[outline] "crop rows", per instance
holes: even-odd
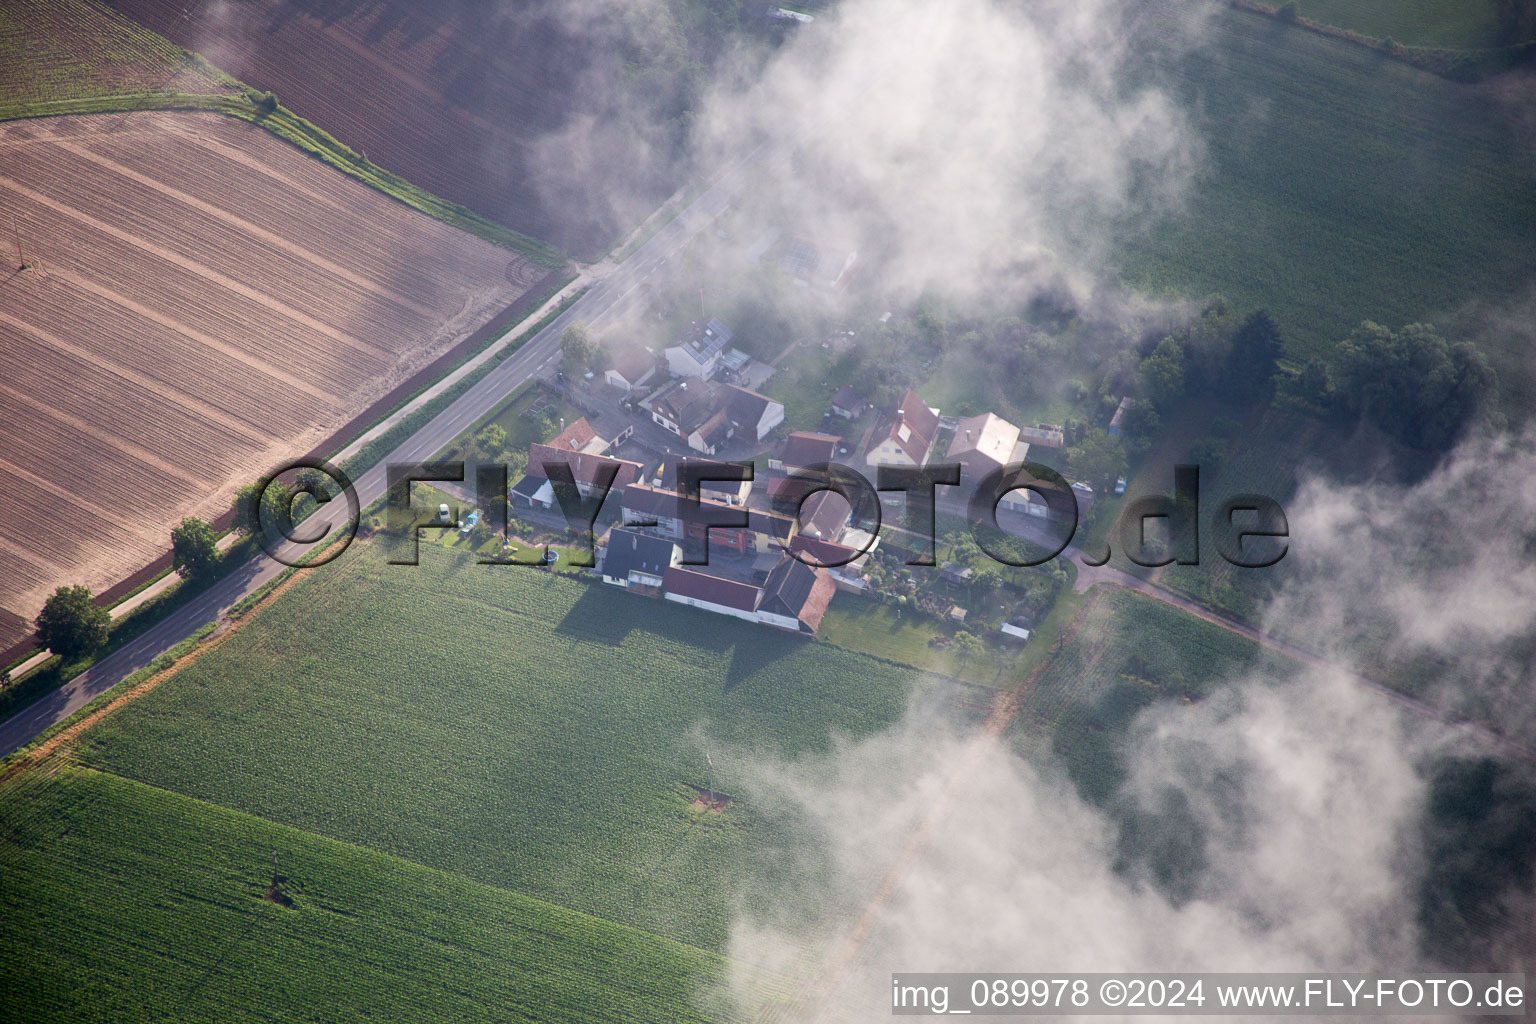
[[[593,251],[617,234],[604,197],[652,190],[658,202],[668,190],[635,180],[633,169],[591,164],[565,182],[569,190],[559,196],[542,187],[537,140],[559,129],[578,92],[591,84],[580,72],[593,57],[582,36],[542,12],[505,10],[500,18],[486,18],[479,9],[433,10],[409,3],[384,3],[317,18],[310,5],[282,0],[264,0],[221,9],[217,29],[224,48],[218,57],[222,68],[240,79],[273,88],[285,104],[381,165],[431,192],[463,204],[488,217],[570,250]],[[181,0],[118,0],[121,11],[186,46],[215,28],[200,9],[184,19]]]
[[[704,1019],[700,999],[722,979],[723,964],[709,954],[510,893],[98,773],[67,768],[54,775],[30,773],[0,788],[0,988],[29,1021],[313,1021],[692,1021]]]
[[[542,275],[542,269],[508,251],[503,269],[461,244],[459,233],[443,225],[424,230],[415,213],[402,204],[377,205],[370,194],[328,187],[328,168],[316,161],[292,168],[271,159],[268,152],[287,145],[274,137],[249,133],[245,126],[231,119],[163,119],[156,127],[154,163],[156,179],[208,203],[222,205],[230,194],[241,195],[238,216],[259,225],[284,224],[286,237],[305,248],[331,258],[348,257],[349,269],[389,283],[403,295],[438,295],[449,282],[484,280],[488,284],[510,273],[517,283],[530,285]],[[142,157],[144,142],[123,132],[93,137],[84,144],[90,151],[124,164]],[[324,216],[292,217],[294,202]]]
[[[424,217],[243,122],[214,115],[139,113],[0,125],[0,196],[16,222],[7,257],[19,235],[29,269],[11,274],[0,291],[0,340],[12,369],[0,394],[0,425],[13,440],[4,457],[12,476],[45,478],[58,484],[39,507],[10,500],[0,510],[0,537],[34,552],[34,560],[8,559],[0,571],[0,605],[27,619],[57,583],[84,582],[100,590],[163,551],[169,527],[183,515],[220,513],[234,489],[315,443],[516,297],[535,272],[523,257]],[[118,528],[94,528],[106,511]],[[240,180],[220,180],[233,167]]]
[[[465,555],[423,543],[418,567],[387,566],[372,544],[313,574],[224,645],[90,733],[81,755],[88,763],[163,787],[713,949],[725,944],[732,896],[763,912],[786,908],[785,854],[802,850],[805,836],[796,818],[755,798],[746,764],[827,750],[834,732],[860,736],[899,718],[912,673],[863,656],[765,628],[527,569],[476,565]],[[733,797],[725,815],[701,815],[689,805],[708,778],[705,751],[714,754],[717,788]]]
[[[232,85],[221,76],[189,63],[181,49],[154,33],[119,16],[95,0],[26,0],[6,4],[0,11],[0,113],[10,116],[26,112],[31,104],[70,98],[166,90],[201,93],[231,92]]]
[[[1481,88],[1449,82],[1386,59],[1379,54],[1238,10],[1211,11],[1198,52],[1153,56],[1149,73],[1190,104],[1205,152],[1204,173],[1177,214],[1151,232],[1128,240],[1123,267],[1133,285],[1193,294],[1223,293],[1241,308],[1269,308],[1297,356],[1325,354],[1364,318],[1397,325],[1458,309],[1474,295],[1497,302],[1524,290],[1536,265],[1536,170],[1526,156],[1516,105],[1496,102]],[[1528,406],[1532,378],[1522,350],[1490,351],[1511,387],[1519,381]]]

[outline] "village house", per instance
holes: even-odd
[[[696,376],[678,381],[648,397],[640,404],[650,415],[653,422],[684,440],[691,449],[706,455],[714,455],[733,437],[742,436],[755,441],[763,439],[784,420],[785,410],[781,403],[736,385],[711,383]]]
[[[895,411],[878,423],[867,438],[866,464],[871,468],[886,465],[918,467],[925,464],[932,450],[939,426],[939,411],[927,407],[910,388]]]
[[[697,321],[690,325],[688,336],[676,344],[667,348],[664,353],[669,372],[672,376],[685,378],[694,377],[707,381],[713,378],[721,365],[722,354],[731,341],[732,334],[718,319],[712,318],[701,326]]]
[[[659,535],[679,542],[708,540],[711,551],[721,549],[739,554],[760,553],[788,545],[799,530],[799,522],[794,518],[769,511],[748,509],[702,498],[696,506],[686,502],[674,491],[633,483],[625,488],[621,504],[621,518],[626,527],[647,527]],[[747,525],[743,527],[709,526],[712,520],[747,515]]]
[[[604,378],[608,384],[626,393],[644,385],[655,377],[657,371],[655,355],[647,349],[637,346],[632,346],[616,354],[610,367],[605,371]]]
[[[753,487],[753,480],[733,480],[728,477],[741,469],[738,465],[709,459],[675,453],[670,453],[663,459],[655,485],[664,490],[679,492],[681,464],[685,461],[697,472],[718,478],[699,480],[700,497],[726,504],[737,506],[745,505]]]
[[[810,432],[797,431],[789,434],[779,452],[769,458],[769,469],[781,471],[830,463],[835,460],[836,451],[840,438],[832,435]]]
[[[548,442],[548,446],[563,451],[571,451],[593,455],[603,455],[610,449],[611,442],[597,435],[595,430],[584,416],[564,428]]]
[[[827,570],[810,567],[784,553],[773,566],[761,587],[681,567],[668,568],[663,578],[663,594],[665,599],[748,621],[763,623],[787,630],[812,635],[816,632],[837,587]]]
[[[946,462],[961,464],[963,481],[983,479],[986,475],[1009,464],[1013,460],[1020,445],[1019,428],[991,413],[960,419],[948,449]],[[1023,447],[1027,453],[1026,442]]]
[[[681,553],[677,545],[666,539],[633,530],[614,528],[608,534],[600,555],[599,571],[605,583],[627,588],[632,586],[658,588],[662,587],[665,571],[679,563]]]
[[[546,510],[553,508],[556,498],[547,467],[551,464],[562,464],[570,467],[579,494],[584,498],[589,497],[594,486],[612,473],[609,493],[623,490],[640,479],[644,467],[636,462],[564,449],[537,443],[530,446],[527,472],[510,491],[513,505]]]

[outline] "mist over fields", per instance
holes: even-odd
[[[1208,490],[1195,569],[1123,574],[1081,594],[1056,577],[1042,610],[1021,600],[1037,639],[999,659],[994,683],[931,674],[959,629],[993,632],[1003,582],[920,619],[875,564],[869,648],[717,624],[704,612],[533,569],[502,592],[469,565],[483,534],[446,530],[432,570],[391,591],[381,555],[235,623],[230,644],[81,738],[78,777],[110,778],[395,859],[571,913],[572,948],[611,949],[578,929],[588,920],[699,954],[696,1010],[750,1020],[777,998],[791,1023],[885,1019],[892,972],[1536,971],[1536,422],[1536,72],[1464,87],[1339,40],[1338,80],[1304,77],[1329,63],[1316,34],[1212,0],[852,0],[810,5],[815,21],[777,24],[755,5],[649,0],[454,1],[437,10],[392,0],[212,0],[176,41],[263,89],[251,39],[316,39],[316,54],[373,44],[368,84],[320,115],[305,109],[334,67],[281,100],[360,151],[395,135],[401,164],[374,148],[378,166],[562,248],[589,288],[628,256],[622,240],[676,187],[686,199],[722,172],[750,161],[749,185],[723,215],[655,266],[628,321],[596,331],[609,352],[664,340],[701,313],[729,321],[741,352],[780,363],[762,389],[789,407],[782,430],[846,431],[851,453],[877,414],[847,428],[822,401],[844,382],[899,395],[909,386],[948,417],[983,412],[1100,435],[1122,459],[1101,481],[1066,450],[1034,449],[1114,509],[1179,463],[1213,452],[1208,480],[1285,480],[1288,555],[1273,577],[1225,603],[1189,582],[1218,566]],[[1386,428],[1367,398],[1347,397],[1338,349],[1367,317],[1384,324],[1364,340],[1438,334],[1443,366],[1402,369],[1457,395],[1446,343],[1473,342],[1499,377],[1432,445]],[[525,396],[548,423],[653,424],[601,388],[604,366],[558,363],[551,330],[539,364],[444,451],[466,451]],[[1279,324],[1259,397],[1212,396],[1228,379],[1183,390],[1184,362],[1228,368],[1237,327],[1262,308]],[[770,236],[859,254],[847,288],[797,281],[751,247]],[[1138,449],[1109,422],[1114,410],[1157,405],[1143,367],[1167,342],[1180,384]],[[733,312],[785,306],[800,301],[766,355]],[[1090,783],[1065,746],[1086,735],[1110,764]],[[1133,694],[1122,720],[1101,712],[1098,671]],[[426,132],[438,104],[462,116],[447,155]],[[1321,123],[1326,167],[1280,144]],[[1306,368],[1325,374],[1321,400],[1276,391]],[[1335,113],[1329,106],[1353,74],[1382,89]],[[394,122],[388,53],[413,59]],[[1156,635],[1157,615],[1121,615],[1123,595],[1191,628]],[[563,544],[524,497],[532,548]],[[488,242],[487,292],[517,277]],[[508,986],[548,969],[536,937]],[[1166,679],[1131,662],[1148,651],[1181,663]],[[1188,636],[1206,628],[1231,644],[1220,660]],[[918,655],[885,650],[889,614]],[[1257,66],[1266,76],[1251,94],[1222,90]],[[175,19],[166,0],[121,1]],[[621,457],[655,459],[644,433]],[[875,353],[919,337],[932,351]],[[1368,109],[1398,86],[1401,107]]]
[[[838,942],[824,995],[850,1019],[880,1002],[896,971],[1293,971],[1528,970],[1536,936],[1531,866],[1536,859],[1536,719],[1530,708],[1536,604],[1536,463],[1528,438],[1470,441],[1418,486],[1345,486],[1312,478],[1290,513],[1293,553],[1305,566],[1265,612],[1267,629],[1308,638],[1329,654],[1324,664],[1240,673],[1203,702],[1160,702],[1132,723],[1125,759],[1128,780],[1107,804],[1084,800],[1058,763],[1021,760],[1005,741],[974,737],[918,699],[900,727],[811,763],[756,763],[747,773],[753,797],[793,808],[818,830],[834,882],[823,898],[830,904],[855,891],[870,901],[863,943]],[[1358,680],[1359,661],[1339,638],[1366,629],[1394,654],[1438,651],[1429,703],[1490,727],[1509,742],[1494,743],[1388,699]],[[744,915],[738,920],[730,953],[743,964],[782,965],[826,936],[817,925]],[[807,864],[806,883],[825,877],[826,863]]]
[[[1196,705],[1160,704],[1135,721],[1127,758],[1130,781],[1107,807],[1083,799],[1058,765],[1021,761],[1002,740],[973,738],[919,697],[901,727],[809,763],[758,763],[746,771],[753,799],[795,810],[823,836],[825,861],[806,865],[806,885],[828,884],[827,905],[872,897],[903,852],[912,852],[887,896],[874,900],[863,945],[838,944],[832,923],[740,916],[730,953],[744,964],[782,966],[825,945],[853,959],[829,958],[842,1013],[880,1005],[892,970],[1299,970],[1522,969],[1534,944],[1531,863],[1536,857],[1532,641],[1536,612],[1536,464],[1529,435],[1472,437],[1416,485],[1307,478],[1290,513],[1294,575],[1264,610],[1266,631],[1303,640],[1325,660],[1280,675],[1255,668]],[[1155,85],[1127,83],[1128,7],[1116,4],[854,3],[774,56],[759,77],[717,85],[698,123],[698,164],[713,167],[766,141],[773,174],[786,187],[743,200],[764,217],[874,244],[882,282],[907,292],[934,290],[982,305],[1063,284],[1086,300],[1110,264],[1116,239],[1181,210],[1207,159],[1198,116]],[[1356,678],[1379,670],[1380,656],[1415,663],[1428,705],[1490,726],[1512,744],[1496,745],[1383,697]],[[1507,307],[1463,309],[1469,335],[1530,331]],[[1152,862],[1173,854],[1187,864],[1175,885]]]

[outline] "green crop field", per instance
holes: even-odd
[[[1299,0],[1298,13],[1303,17],[1379,39],[1391,39],[1407,45],[1455,48],[1474,48],[1500,45],[1495,0]]]
[[[724,970],[714,955],[522,896],[108,775],[66,767],[55,773],[29,772],[0,787],[0,986],[7,1006],[34,1022],[251,1021],[694,1021]]]
[[[154,93],[239,95],[239,84],[156,34],[128,20],[95,0],[29,0],[0,8],[0,119],[24,116],[61,101],[96,100],[118,101],[117,109],[131,108],[133,97]]]
[[[93,767],[711,949],[722,947],[735,897],[761,909],[787,903],[775,883],[797,841],[796,824],[737,788],[749,760],[829,750],[834,733],[860,735],[890,724],[902,714],[914,673],[905,668],[770,629],[529,569],[476,565],[468,554],[422,543],[420,567],[386,565],[376,545],[366,544],[310,575],[219,648],[86,734],[77,755]],[[716,788],[733,798],[724,814],[701,813],[691,805],[707,778],[706,752],[716,760]]]
[[[1494,100],[1486,89],[1442,80],[1370,50],[1239,10],[1212,11],[1204,44],[1192,55],[1156,58],[1148,74],[1192,106],[1205,150],[1205,175],[1191,188],[1185,208],[1126,246],[1121,272],[1135,286],[1190,295],[1222,293],[1242,308],[1270,308],[1296,357],[1325,353],[1365,318],[1397,326],[1454,310],[1477,296],[1496,303],[1525,290],[1536,271],[1536,162],[1516,123],[1517,111]],[[1529,407],[1536,398],[1524,351],[1489,351],[1503,377],[1509,407]]]
[[[1124,777],[1125,732],[1136,714],[1158,701],[1196,701],[1254,665],[1259,658],[1290,662],[1235,634],[1132,591],[1118,589],[1093,591],[1077,621],[1072,641],[1057,654],[1026,699],[1011,733],[1016,748],[1030,756],[1059,760],[1085,799],[1104,801],[1114,795]]]

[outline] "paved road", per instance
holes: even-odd
[[[547,371],[559,358],[559,337],[567,325],[580,320],[597,329],[624,313],[638,297],[637,291],[697,232],[712,222],[728,207],[761,152],[761,146],[730,167],[703,193],[549,325],[354,483],[363,508],[385,494],[387,464],[428,460],[528,380]],[[220,616],[281,573],[286,566],[263,554],[239,568],[129,644],[107,656],[63,686],[0,724],[0,757],[9,754]],[[345,502],[336,501],[314,514],[309,521],[332,529],[346,521]],[[290,559],[302,553],[303,547],[288,544],[285,553]]]

